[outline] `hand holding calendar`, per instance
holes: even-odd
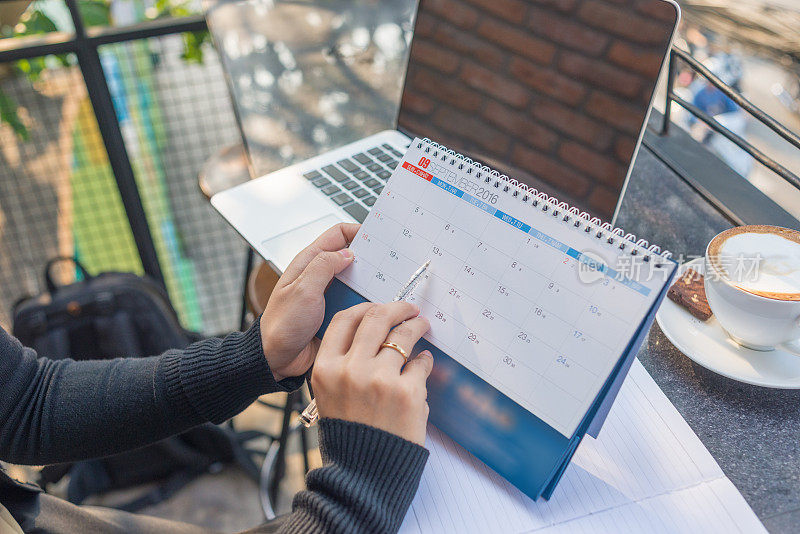
[[[359,224],[341,224],[327,230],[296,256],[275,285],[260,321],[261,338],[264,352],[271,370],[276,380],[304,374],[313,363],[318,344],[313,335],[321,324],[324,308],[324,291],[335,274],[349,265],[352,259],[352,252],[345,247],[355,237]]]
[[[539,192],[532,190],[433,143],[415,139],[350,246],[356,259],[338,278],[362,297],[375,302],[387,302],[409,274],[428,258],[432,262],[427,276],[409,299],[432,324],[424,340],[457,363],[455,370],[476,376],[487,384],[455,387],[446,397],[453,406],[462,402],[473,415],[464,419],[466,425],[483,415],[489,424],[505,421],[519,427],[524,417],[535,421],[553,444],[554,466],[543,468],[547,481],[559,479],[558,466],[568,460],[606,397],[610,394],[634,345],[641,342],[642,332],[676,265],[648,244]],[[502,472],[499,456],[509,444],[497,443],[494,452],[473,452]],[[437,422],[437,402],[431,402],[431,419]],[[508,406],[508,399],[517,407],[500,410],[495,406]],[[529,452],[535,438],[520,449]]]

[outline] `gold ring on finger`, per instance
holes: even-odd
[[[390,342],[384,342],[379,346],[382,348],[388,348],[392,349],[396,351],[403,357],[405,361],[408,361],[408,356],[406,352],[402,347],[397,344]]]

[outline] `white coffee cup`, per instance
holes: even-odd
[[[744,347],[759,351],[782,350],[800,355],[800,289],[797,285],[800,278],[800,232],[775,226],[753,225],[729,229],[717,235],[707,246],[705,260],[704,285],[709,305],[718,322],[733,340]],[[754,262],[755,273],[748,269],[747,262]]]

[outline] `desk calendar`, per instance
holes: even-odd
[[[356,259],[327,293],[326,323],[334,312],[360,301],[388,302],[406,279],[426,260],[432,261],[427,275],[410,298],[432,325],[418,349],[431,348],[437,365],[428,385],[432,422],[532,497],[549,496],[584,433],[596,434],[648,328],[676,265],[667,253],[548,196],[535,191],[432,142],[415,139],[350,246]]]

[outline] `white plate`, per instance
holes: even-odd
[[[684,354],[698,364],[716,373],[741,382],[765,387],[783,389],[800,389],[800,357],[780,350],[761,352],[742,347],[730,339],[713,316],[706,321],[701,321],[666,297],[657,313],[656,320],[667,338]],[[702,274],[704,267],[704,261],[702,257],[683,264],[675,278],[691,267]]]

